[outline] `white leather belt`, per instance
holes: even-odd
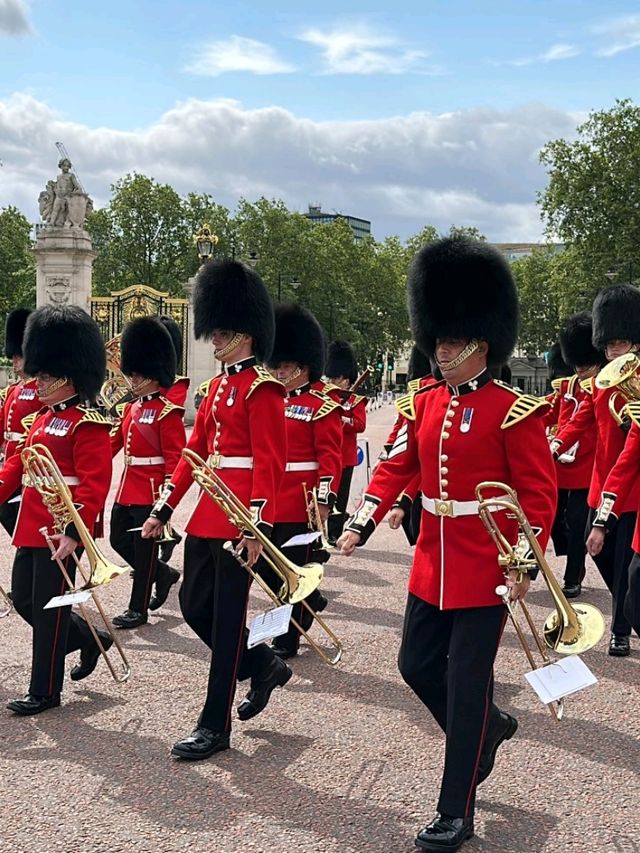
[[[125,464],[129,466],[151,466],[164,464],[165,460],[163,456],[141,457],[125,455]]]
[[[211,454],[207,460],[207,464],[214,469],[232,468],[245,469],[249,469],[253,468],[253,457],[239,457],[223,456],[219,454]]]
[[[18,442],[23,438],[23,433],[6,431],[4,434],[4,440],[12,442]]]
[[[319,464],[317,461],[313,462],[313,461],[306,462],[302,461],[303,462],[287,462],[285,467],[285,471],[310,471],[319,469]]]
[[[479,505],[479,501],[462,501],[433,499],[422,496],[421,499],[423,509],[428,512],[437,516],[458,517],[478,514]],[[500,511],[504,507],[496,507],[490,511]]]
[[[80,481],[78,477],[72,476],[64,476],[63,479],[66,485],[78,485]],[[26,487],[31,487],[32,485],[30,478],[25,474],[22,479],[22,485]]]

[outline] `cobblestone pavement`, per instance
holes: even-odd
[[[355,559],[331,558],[323,588],[331,602],[325,614],[346,645],[343,661],[336,670],[325,666],[307,646],[293,663],[294,677],[284,689],[275,691],[268,709],[256,719],[234,725],[231,750],[202,763],[178,763],[168,756],[172,742],[190,731],[198,715],[206,679],[206,650],[181,620],[175,586],[166,605],[145,627],[122,635],[134,669],[130,684],[115,686],[101,662],[92,678],[77,685],[66,681],[62,707],[33,718],[14,718],[2,706],[28,686],[30,631],[14,613],[0,624],[0,804],[2,817],[0,851],[71,852],[215,853],[308,851],[312,853],[401,853],[412,850],[415,833],[435,812],[443,753],[442,733],[398,676],[396,662],[411,554],[402,534],[383,527]],[[469,851],[640,851],[638,701],[640,646],[634,639],[631,659],[611,659],[606,652],[606,639],[585,657],[600,684],[566,701],[566,720],[556,724],[524,682],[525,659],[511,628],[507,628],[497,663],[495,700],[521,722],[517,736],[501,749],[493,776],[479,790],[475,838],[463,848]],[[368,435],[375,455],[394,416],[389,405],[371,414]],[[129,582],[126,575],[101,595],[111,616],[125,608]],[[589,569],[584,598],[608,612],[608,597],[593,566]],[[539,625],[551,604],[546,588],[540,579],[529,597]],[[7,587],[11,552],[6,540],[0,564],[0,582]],[[184,524],[190,500],[177,512],[176,527]],[[262,596],[252,598],[254,609],[261,607]]]

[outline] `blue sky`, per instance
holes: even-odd
[[[82,179],[100,203],[108,197],[108,183],[133,167],[185,189],[206,189],[231,206],[239,194],[273,193],[301,210],[309,200],[373,219],[377,237],[393,231],[406,235],[428,221],[446,228],[454,215],[479,224],[494,239],[534,239],[539,233],[534,192],[545,184],[536,153],[547,138],[568,134],[589,110],[610,107],[618,97],[637,98],[640,61],[640,8],[636,2],[485,2],[368,2],[359,6],[329,0],[311,5],[298,2],[126,2],[56,4],[47,0],[0,0],[0,202],[35,209],[27,194],[55,164],[54,134],[62,134]],[[496,152],[506,167],[517,171],[508,178],[500,175]],[[464,151],[462,159],[447,152]]]

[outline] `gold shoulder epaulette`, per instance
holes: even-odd
[[[273,376],[270,372],[260,365],[255,365],[253,369],[257,375],[250,387],[245,399],[248,399],[255,390],[261,385],[267,382],[273,382],[282,389],[284,396],[286,390],[283,384]]]
[[[506,429],[521,421],[537,410],[551,405],[543,398],[539,398],[526,394],[519,394],[517,398],[512,404],[501,425],[501,429]]]
[[[161,420],[168,415],[171,411],[176,410],[182,413],[185,413],[185,408],[174,403],[170,401],[163,397],[159,399],[161,399],[164,404],[164,406],[159,415],[157,420]]]
[[[23,429],[25,436],[31,428],[36,419],[42,410],[38,410],[30,413],[21,419],[21,425]]]
[[[190,377],[183,375],[176,375],[174,383],[175,384],[180,381],[186,380],[187,383],[190,384]]]
[[[562,382],[562,378],[556,378],[550,381],[551,386],[554,391],[558,392],[561,390]]]
[[[573,395],[576,385],[579,381],[577,375],[573,374],[569,379],[567,387],[567,392],[569,395]]]
[[[594,383],[594,377],[590,377],[580,382],[580,386],[584,391],[590,395],[593,395]]]
[[[83,406],[78,406],[78,410],[83,413],[81,419],[75,424],[74,431],[81,425],[87,423],[93,423],[107,426],[110,430],[113,425],[112,422],[102,415],[97,409]]]
[[[357,405],[362,401],[367,399],[366,396],[362,395],[357,395],[357,394],[353,396],[352,407],[353,407]]]
[[[625,405],[620,413],[622,417],[627,416],[636,424],[636,426],[640,427],[640,401],[632,401]]]
[[[211,379],[206,380],[199,385],[195,391],[195,395],[203,398],[207,396],[209,392],[210,386],[214,378],[209,378]]]
[[[514,395],[518,397],[522,396],[523,392],[518,388],[506,383],[501,380],[497,379],[493,379],[493,383],[503,389],[510,392]]]
[[[2,404],[6,399],[9,391],[12,386],[11,384],[8,385],[1,388],[0,389],[0,404]]]
[[[395,408],[400,414],[408,420],[414,421],[416,416],[415,409],[415,395],[417,392],[413,391],[398,398],[395,402]]]
[[[407,392],[417,392],[420,388],[421,378],[411,379],[407,384]]]
[[[322,400],[322,405],[314,414],[312,420],[318,420],[335,410],[342,407],[323,392],[311,389],[310,394],[318,399]]]

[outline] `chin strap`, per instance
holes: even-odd
[[[448,362],[438,362],[438,368],[446,370],[452,370],[457,368],[477,350],[479,345],[478,340],[472,339],[456,358]]]
[[[68,380],[67,377],[60,377],[54,382],[48,386],[45,392],[38,391],[38,396],[41,400],[45,400],[57,391],[66,384]]]
[[[289,376],[286,380],[282,383],[287,387],[293,382],[301,375],[302,371],[301,367],[299,365]]]
[[[224,358],[232,352],[241,344],[244,337],[244,333],[236,332],[230,342],[224,347],[218,350],[214,350],[214,356],[218,359]]]

